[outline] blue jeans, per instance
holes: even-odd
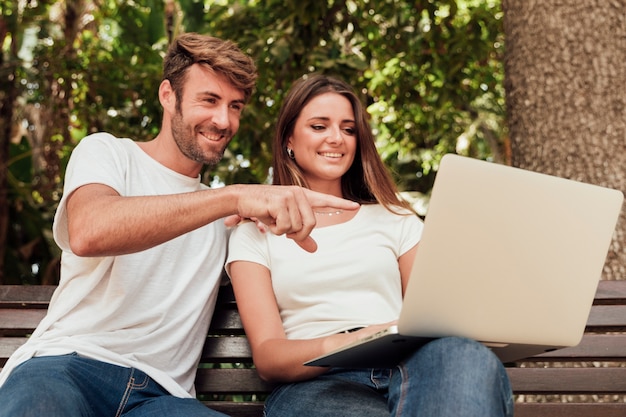
[[[163,416],[172,417],[216,417],[224,415],[208,408],[195,398],[179,398],[171,395],[144,373],[136,369],[122,367],[72,354],[68,355],[35,357],[15,368],[0,389],[0,417],[133,417]]]
[[[462,338],[449,337],[434,340],[416,351],[392,369],[348,369],[334,368],[312,380],[282,385],[275,389],[266,401],[265,412],[266,417],[306,417],[310,416],[355,417],[401,416],[450,417],[468,416],[476,417],[513,416],[513,398],[507,374],[500,360],[487,348],[477,342]]]

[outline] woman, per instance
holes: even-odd
[[[296,185],[361,203],[357,211],[316,210],[317,224],[311,235],[318,244],[317,252],[307,253],[286,237],[260,233],[254,223],[244,223],[235,229],[231,237],[227,265],[243,322],[252,349],[254,362],[261,378],[279,384],[266,401],[266,416],[394,416],[398,415],[453,416],[466,415],[497,416],[511,414],[511,393],[506,373],[499,360],[486,348],[476,342],[459,338],[438,339],[415,351],[391,369],[354,369],[310,367],[301,365],[307,361],[396,322],[423,225],[409,205],[398,197],[397,190],[377,152],[365,109],[350,87],[340,80],[320,75],[311,75],[296,82],[287,96],[279,114],[274,142],[273,180],[275,185]]]

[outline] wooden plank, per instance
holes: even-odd
[[[263,417],[263,402],[243,402],[221,401],[203,401],[203,403],[212,409],[223,413],[230,416],[243,417]]]
[[[540,361],[546,362],[569,361],[591,361],[595,360],[604,361],[626,361],[626,334],[586,334],[580,344],[574,347],[562,349],[528,358],[523,362]],[[234,336],[232,337],[212,337],[210,343],[206,343],[202,355],[202,362],[251,362],[251,351],[247,338]]]
[[[229,308],[221,308],[217,306],[214,312],[211,323],[209,333],[217,335],[222,334],[244,334],[243,327],[238,310]]]
[[[27,338],[23,337],[0,337],[0,365],[4,365],[9,357],[15,352],[19,346],[26,342]]]
[[[621,329],[626,330],[626,305],[594,305],[591,309],[587,325],[589,331],[596,330],[594,331]],[[215,334],[232,334],[235,330],[239,334],[243,334],[243,327],[237,310],[229,309],[216,309],[212,323],[210,333]]]
[[[594,305],[591,309],[587,325],[587,330],[591,331],[612,330],[622,330],[626,331],[626,305]],[[216,308],[210,331],[211,334],[231,334],[235,332],[238,334],[243,334],[243,327],[237,310],[228,308],[224,309]]]
[[[50,299],[56,287],[52,285],[39,285],[35,286],[17,285],[0,285],[0,308],[47,308]]]
[[[596,330],[619,331],[626,330],[626,305],[593,305],[587,323],[587,330]]]
[[[240,336],[222,336],[220,337],[209,337],[203,348],[201,363],[213,362],[224,363],[251,363],[252,361],[251,357],[252,355],[250,347],[246,337]]]
[[[586,335],[580,345],[575,347],[562,349],[557,351],[538,355],[532,358],[528,358],[525,362],[538,361],[548,362],[567,361],[626,361],[626,335]],[[210,343],[206,343],[203,350],[201,363],[251,363],[251,352],[249,344],[245,337],[213,337]],[[8,358],[17,348],[27,340],[26,338],[10,337],[2,337],[0,341],[0,360]]]
[[[574,360],[579,361],[626,361],[626,334],[585,334],[580,344],[574,347],[566,348],[534,356],[524,361],[570,361]]]
[[[6,309],[1,309],[0,320],[0,335],[10,333],[20,333],[24,334],[31,333],[46,314],[48,310],[42,309],[33,309],[11,308]]]
[[[612,417],[624,417],[626,414],[626,403],[598,403],[592,404],[582,403],[515,403],[515,417],[589,417],[593,416]],[[262,402],[235,402],[213,401],[204,401],[204,404],[213,409],[229,415],[235,415],[239,417],[262,417],[263,407]]]
[[[36,285],[32,286],[24,285],[0,285],[0,308],[9,303],[18,303],[25,306],[41,305],[45,307],[56,287],[53,285]],[[626,304],[626,280],[600,280],[595,297],[597,304]],[[225,285],[220,290],[218,304],[227,305],[234,303],[234,297],[232,293],[232,287]]]
[[[626,304],[626,280],[601,280],[599,283],[595,296],[595,304]]]
[[[600,305],[592,308],[588,323],[588,327],[595,330],[606,329],[626,329],[626,306],[606,305]],[[8,308],[2,310],[0,317],[0,330],[5,329],[28,329],[33,330],[44,316],[47,310],[39,309]],[[228,310],[226,311],[216,311],[215,322],[212,326],[212,332],[216,334],[232,333],[243,334],[242,328],[238,313],[236,311]]]
[[[591,367],[569,368],[558,367],[560,368],[507,368],[513,389],[516,394],[620,394],[626,394],[626,367],[611,367],[601,368]]]
[[[263,381],[259,378],[255,369],[247,369],[243,368],[233,369],[214,369],[200,368],[197,373],[196,380],[196,390],[198,394],[218,394],[222,393],[227,394],[256,394],[270,392],[273,385]]]
[[[19,303],[26,306],[37,305],[46,305],[57,286],[52,285],[0,285],[0,308],[7,303]],[[626,280],[601,280],[598,284],[598,288],[595,297],[597,303],[626,304]],[[233,304],[234,298],[231,285],[224,285],[220,290],[220,294],[218,300],[218,304]]]
[[[515,417],[609,417],[622,417],[626,416],[626,403],[515,403]]]
[[[527,359],[524,361],[548,361],[552,362],[565,361],[591,361],[595,360],[606,361],[626,361],[626,334],[586,334],[579,345],[539,355]],[[223,337],[211,337],[210,343],[206,343],[202,355],[202,362],[251,362],[251,350],[246,338],[242,336],[227,336]]]

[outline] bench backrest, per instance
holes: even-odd
[[[524,396],[547,395],[593,395],[613,398],[614,402],[606,403],[524,403],[516,403],[516,416],[555,416],[566,415],[570,417],[595,415],[612,416],[626,416],[626,281],[601,281],[597,291],[584,338],[578,346],[536,356],[507,368],[516,396],[520,399]],[[205,344],[196,382],[198,397],[209,406],[230,415],[244,417],[261,416],[263,400],[272,386],[260,380],[253,368],[250,349],[244,333],[230,286],[223,286],[220,291],[215,313]],[[54,286],[0,286],[0,365],[4,364],[9,355],[22,343],[43,317]]]

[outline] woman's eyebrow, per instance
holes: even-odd
[[[307,121],[312,121],[316,120],[325,121],[329,121],[330,119],[330,117],[322,116],[313,116],[309,118],[308,117]],[[345,119],[340,121],[342,122],[340,123],[355,123],[355,120],[353,119]]]

